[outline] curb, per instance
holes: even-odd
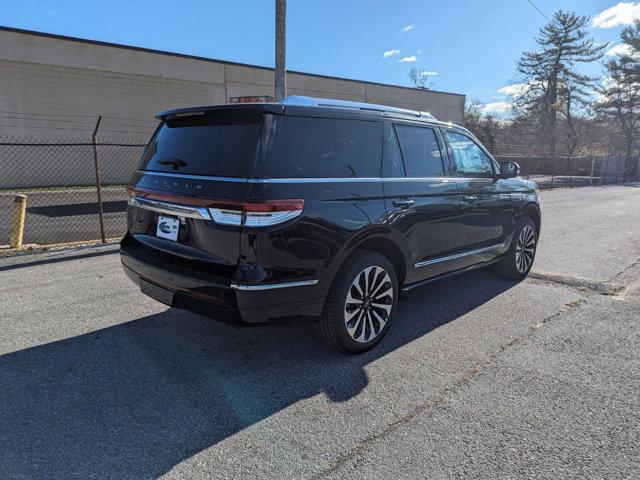
[[[55,250],[37,251],[20,254],[14,256],[0,257],[0,271],[15,269],[42,264],[53,263],[61,261],[78,259],[88,257],[105,255],[119,252],[119,241],[106,244],[75,246]]]

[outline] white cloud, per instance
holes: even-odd
[[[522,95],[526,91],[527,87],[527,83],[513,83],[515,84],[508,85],[498,89],[498,93],[512,97]]]
[[[494,115],[499,114],[504,114],[508,112],[512,108],[512,104],[504,101],[500,101],[498,102],[492,102],[480,105],[479,106],[483,114],[490,114]]]
[[[535,87],[540,87],[541,85],[534,82],[524,82],[520,83],[516,83],[504,86],[496,91],[502,95],[514,98],[521,97],[529,94],[537,88]]]
[[[635,18],[640,18],[640,3],[632,2],[621,2],[603,11],[595,17],[592,22],[594,27],[606,28],[610,28],[622,25],[627,25],[632,24]]]
[[[437,72],[422,70],[424,71],[419,72],[419,76],[424,77],[435,76],[439,74]]]
[[[621,43],[617,45],[616,45],[605,53],[607,56],[630,55],[633,53],[632,48],[627,44]]]
[[[386,58],[396,55],[400,54],[400,50],[398,49],[393,49],[391,50],[386,51],[383,53],[383,57]]]
[[[407,32],[414,29],[416,25],[415,24],[411,24],[409,25],[408,25],[403,28],[402,27],[402,32]]]
[[[600,92],[593,92],[593,97],[594,101],[598,103],[602,103],[608,101],[609,97],[604,94]],[[611,88],[615,86],[615,81],[613,78],[606,76],[601,81],[601,86],[605,88]]]
[[[416,56],[414,55],[410,56],[404,57],[397,61],[401,62],[408,63],[416,62],[417,60]]]

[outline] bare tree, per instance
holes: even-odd
[[[417,89],[425,90],[429,90],[434,86],[434,82],[429,79],[434,74],[424,69],[419,70],[415,67],[411,67],[411,68],[407,75]]]
[[[609,44],[596,46],[590,37],[587,25],[590,17],[560,10],[554,14],[550,22],[541,29],[536,41],[541,48],[536,52],[524,52],[518,64],[518,71],[523,77],[523,89],[516,101],[520,114],[528,119],[538,128],[543,140],[548,146],[549,156],[555,156],[558,137],[558,126],[559,114],[564,114],[565,119],[572,119],[572,110],[580,104],[586,102],[587,87],[591,86],[594,79],[576,72],[575,64],[592,62],[601,58]]]
[[[606,64],[608,76],[605,80],[603,87],[598,90],[601,96],[600,100],[596,105],[596,110],[603,116],[612,120],[616,124],[624,142],[625,170],[627,178],[636,178],[638,174],[637,167],[638,158],[634,158],[634,154],[637,150],[640,136],[640,20],[636,20],[635,25],[624,29],[621,34],[623,42],[628,48],[626,53]]]
[[[492,115],[485,114],[482,109],[482,105],[477,99],[470,103],[465,103],[464,118],[464,126],[470,131],[494,154],[497,149],[497,142],[501,134],[502,126]]]

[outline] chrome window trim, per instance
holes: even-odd
[[[185,218],[192,218],[204,220],[211,220],[211,217],[206,208],[180,205],[154,200],[146,199],[141,197],[133,196],[127,200],[128,205],[156,212],[162,214],[170,215]]]
[[[317,279],[313,280],[308,280],[291,282],[271,284],[255,285],[246,285],[233,283],[229,286],[233,289],[244,291],[259,291],[275,289],[295,287],[304,286],[314,285],[318,283]]]
[[[454,182],[456,177],[447,176],[437,177],[363,177],[359,178],[345,177],[319,178],[255,178],[223,177],[181,174],[166,172],[158,172],[138,170],[139,173],[144,174],[183,178],[188,179],[240,182],[260,184],[269,183],[331,183],[354,182],[404,181],[425,180],[438,180],[444,182]]]
[[[381,180],[394,182],[401,181],[435,181],[441,183],[455,183],[455,178],[447,176],[441,177],[393,177],[381,178]]]
[[[424,261],[419,262],[415,264],[415,268],[418,268],[439,263],[453,260],[477,254],[494,250],[498,250],[504,247],[506,245],[503,243],[477,249],[448,256],[440,257]]]
[[[249,183],[263,184],[264,183],[336,183],[359,182],[377,182],[381,181],[381,177],[363,177],[359,178],[343,177],[337,177],[333,178],[252,178],[248,179]]]

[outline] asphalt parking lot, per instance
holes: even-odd
[[[625,185],[542,192],[543,226],[534,275],[520,284],[496,278],[490,271],[477,271],[411,292],[401,302],[398,317],[384,342],[372,351],[355,357],[324,350],[307,324],[237,329],[185,312],[168,308],[141,295],[120,270],[118,255],[97,249],[0,260],[0,478],[438,478],[442,477],[639,478],[640,470],[640,185]]]

